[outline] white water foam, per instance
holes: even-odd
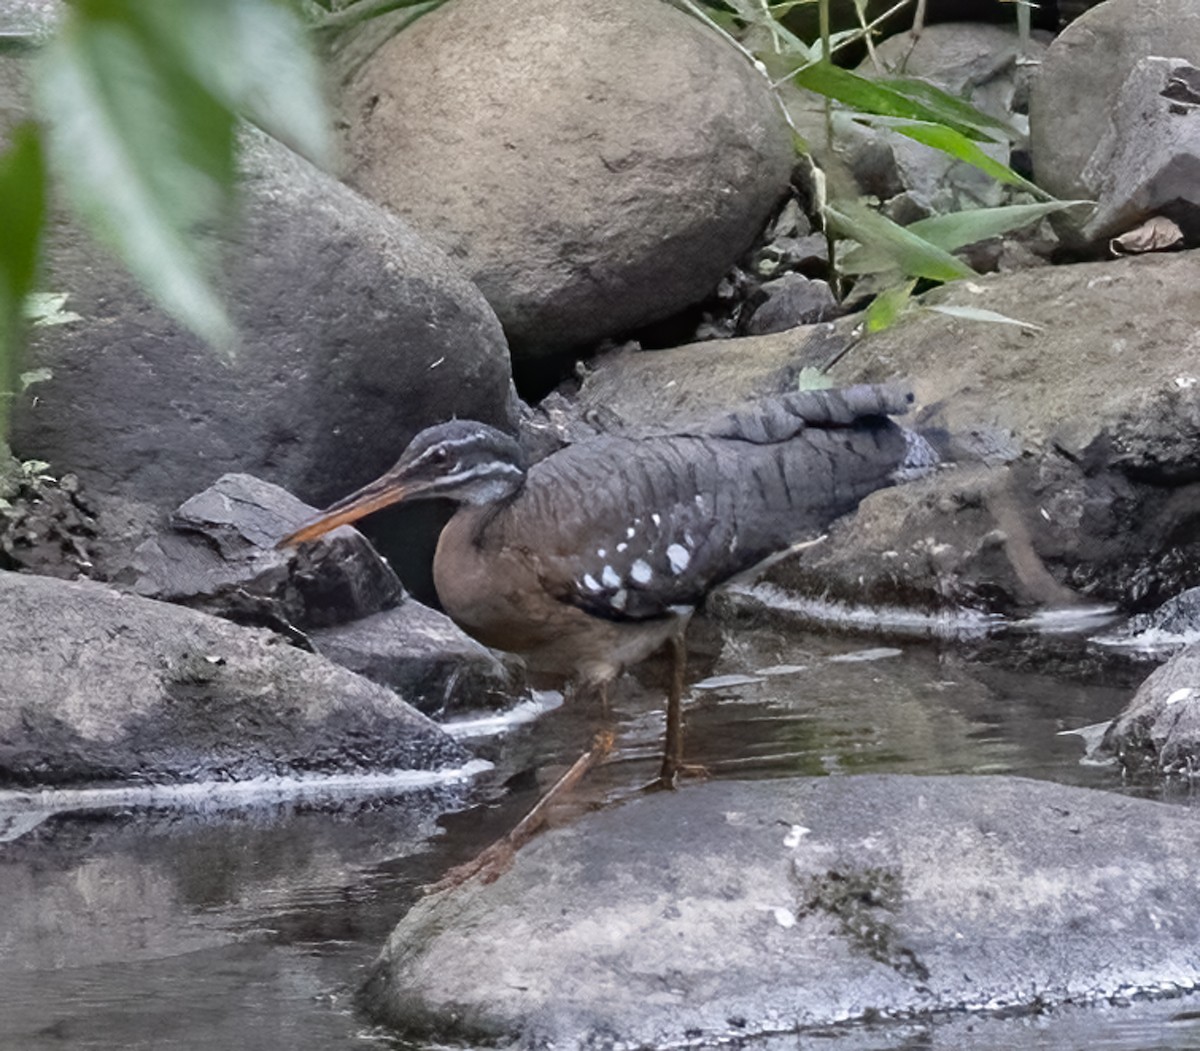
[[[457,740],[495,736],[503,734],[518,726],[534,721],[542,715],[561,706],[564,701],[563,693],[556,691],[533,691],[530,699],[519,703],[513,707],[501,712],[454,720],[441,724],[443,730]]]
[[[107,810],[134,807],[154,807],[202,811],[245,806],[317,801],[328,802],[354,798],[397,795],[420,789],[464,783],[492,768],[492,763],[475,758],[460,767],[432,771],[404,770],[387,772],[252,778],[240,781],[204,781],[182,784],[163,784],[85,788],[47,788],[35,790],[0,790],[0,843],[15,840],[55,814],[86,810]]]

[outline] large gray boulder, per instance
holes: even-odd
[[[750,244],[788,184],[793,158],[790,134],[763,76],[702,22],[659,0],[458,0],[426,15],[379,48],[351,77],[345,92],[350,184],[406,218],[460,262],[497,311],[517,354],[536,355],[579,347],[671,315],[705,297]]]
[[[1079,236],[1089,242],[1124,233],[1151,216],[1162,215],[1177,223],[1191,246],[1200,243],[1200,101],[1200,69],[1181,59],[1146,57],[1137,63],[1117,96],[1109,130],[1089,159],[1082,175],[1098,202],[1095,211],[1082,227]]]
[[[290,645],[268,631],[240,627],[196,611],[118,593],[100,584],[0,573],[0,784],[76,784],[88,782],[234,780],[271,775],[430,769],[461,765],[468,756],[450,738],[391,691]]]
[[[1200,985],[1200,881],[1193,859],[1200,815],[1190,809],[1015,778],[871,776],[788,781],[707,783],[672,793],[640,797],[547,834],[518,853],[512,869],[489,885],[474,881],[420,901],[395,929],[364,990],[363,1001],[376,1017],[414,1037],[535,1047],[674,1046],[732,1041],[765,1033],[854,1033],[856,1023],[1000,1010],[1035,1010],[1148,994],[1176,995]]]
[[[388,468],[416,430],[458,414],[508,427],[514,424],[509,359],[501,328],[485,300],[449,260],[408,227],[262,133],[247,131],[242,140],[242,212],[239,224],[220,241],[229,265],[222,284],[244,342],[234,361],[225,361],[153,306],[115,260],[64,219],[54,222],[47,248],[47,288],[70,295],[66,306],[82,320],[36,329],[26,367],[49,372],[15,404],[12,445],[21,457],[47,460],[59,471],[73,471],[93,495],[118,496],[166,511],[230,470],[251,472],[319,506]]]
[[[1071,23],[1051,44],[1030,87],[1029,109],[1031,148],[1036,183],[1061,199],[1094,199],[1103,189],[1104,170],[1088,164],[1095,150],[1109,135],[1121,92],[1136,64],[1150,55],[1181,58],[1200,66],[1200,25],[1193,0],[1106,0]]]

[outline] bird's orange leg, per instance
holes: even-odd
[[[672,672],[666,710],[666,733],[663,759],[657,787],[674,788],[680,776],[706,776],[708,772],[704,766],[683,763],[684,731],[682,705],[686,667],[686,647],[683,633],[680,632],[669,639],[667,644],[672,664]]]
[[[606,729],[598,732],[589,751],[580,756],[509,833],[486,848],[470,861],[452,868],[437,882],[425,888],[426,893],[434,893],[461,885],[478,874],[485,884],[494,881],[510,867],[517,851],[529,841],[543,826],[553,805],[573,789],[584,776],[611,751],[614,740],[613,731]]]

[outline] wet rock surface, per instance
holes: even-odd
[[[1200,775],[1200,646],[1191,645],[1173,657],[1147,678],[1123,712],[1112,722],[1101,743],[1101,754],[1116,756],[1124,769],[1133,777],[1179,774],[1193,780]]]
[[[440,768],[464,763],[467,755],[436,726],[392,692],[292,646],[270,632],[240,627],[195,611],[122,594],[101,585],[3,573],[0,582],[0,783],[26,785],[126,781],[230,780],[288,773]]]
[[[393,933],[362,995],[372,1013],[413,1036],[585,1048],[601,1043],[659,1046],[960,1011],[1040,1008],[1146,994],[1177,994],[1200,984],[1197,921],[1200,887],[1192,856],[1198,815],[1153,803],[1019,779],[960,779],[863,776],[798,782],[712,783],[639,799],[546,835],[520,853],[512,869],[490,885],[468,884],[419,902]]]

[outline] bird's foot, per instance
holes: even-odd
[[[645,787],[647,791],[653,791],[675,789],[680,778],[692,778],[703,779],[711,776],[707,767],[701,764],[697,764],[668,761],[664,760],[659,776]]]
[[[477,876],[484,885],[495,881],[509,869],[513,863],[517,847],[506,837],[490,845],[469,861],[451,868],[440,880],[423,888],[424,894],[434,894],[453,889],[461,886]]]
[[[508,834],[486,848],[470,861],[449,870],[443,878],[425,888],[425,893],[435,893],[460,886],[478,875],[484,884],[494,882],[511,867],[517,851],[535,835],[546,822],[551,807],[571,791],[582,777],[595,765],[607,756],[612,749],[614,736],[610,730],[602,730],[595,735],[592,748],[581,756]]]

